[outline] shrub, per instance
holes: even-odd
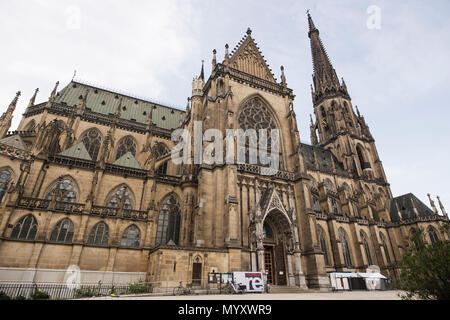
[[[45,300],[50,299],[50,295],[47,292],[39,290],[36,286],[35,289],[35,290],[31,297],[32,300]]]
[[[6,293],[2,292],[0,292],[0,300],[11,300],[11,299]]]
[[[75,294],[75,298],[93,297],[95,296],[95,291],[90,288],[85,288],[87,289],[80,288],[82,289],[77,289]]]
[[[132,294],[146,293],[150,292],[150,286],[145,284],[141,282],[136,282],[138,283],[134,283],[130,284],[129,289]]]
[[[401,270],[399,280],[395,287],[405,292],[399,296],[406,300],[417,298],[427,300],[435,299],[440,300],[450,300],[450,242],[441,239],[433,244],[428,244],[425,240],[424,230],[419,230],[410,239],[412,244],[401,258],[400,265]],[[446,223],[441,229],[441,234],[448,237],[449,233],[449,223]]]

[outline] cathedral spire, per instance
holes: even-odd
[[[336,73],[331,63],[327,53],[323,44],[319,36],[319,30],[315,26],[310,14],[308,13],[308,19],[309,29],[308,36],[310,39],[310,41],[312,56],[314,73],[313,78],[315,91],[317,93],[327,88],[333,88],[337,90],[341,87]]]

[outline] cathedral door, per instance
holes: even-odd
[[[275,267],[276,285],[287,285],[286,276],[285,255],[284,248],[284,244],[283,242],[279,242],[275,247],[274,249],[275,253]]]
[[[193,263],[192,280],[192,285],[195,286],[200,286],[201,284],[202,263]]]
[[[267,274],[267,283],[274,284],[274,270],[273,251],[273,247],[269,246],[266,246],[264,252],[264,256],[265,270]]]

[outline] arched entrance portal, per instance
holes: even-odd
[[[290,224],[286,217],[281,212],[274,210],[268,214],[263,223],[263,236],[264,258],[264,269],[266,273],[268,283],[275,285],[288,285],[288,272],[287,267],[289,266],[288,255],[292,255],[293,235],[291,231]]]
[[[286,210],[283,202],[273,186],[266,189],[260,198],[258,192],[256,200],[258,204],[256,208],[250,224],[249,229],[251,239],[251,259],[252,271],[261,271],[265,276],[265,281],[273,285],[287,286],[295,286],[303,288],[307,288],[301,265],[301,256],[299,236],[296,217],[294,196],[291,188],[289,188],[288,200],[290,209]]]

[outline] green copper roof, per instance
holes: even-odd
[[[87,160],[92,160],[92,159],[85,147],[83,142],[81,142],[67,149],[59,154],[65,156],[69,157],[82,159]]]
[[[131,152],[128,152],[113,163],[116,165],[137,169],[142,169],[141,167]]]
[[[9,136],[0,140],[0,143],[6,145],[10,146],[23,150],[28,151],[28,149],[27,145],[23,142],[22,138],[18,135],[11,135],[13,136]]]
[[[59,92],[55,100],[56,103],[65,103],[69,106],[74,107],[80,104],[88,88],[89,92],[86,103],[86,107],[92,111],[106,115],[113,115],[116,111],[119,105],[122,98],[121,109],[121,118],[142,123],[146,123],[149,116],[152,111],[152,121],[158,127],[171,130],[178,128],[180,120],[184,119],[185,111],[172,108],[156,103],[138,98],[84,84],[73,81]]]

